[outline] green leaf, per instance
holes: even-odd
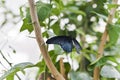
[[[75,30],[73,31],[68,31],[67,34],[72,37],[76,37],[76,31]]]
[[[61,0],[54,0],[57,8],[59,9],[59,11],[63,9],[64,7],[63,1]]]
[[[110,40],[110,44],[115,44],[117,42],[119,35],[115,29],[116,28],[112,28],[108,30],[110,31],[108,32]]]
[[[23,18],[23,24],[20,30],[20,32],[25,31],[23,30],[27,30],[31,33],[33,31],[33,27],[31,22],[30,24],[29,21],[26,17],[24,20]]]
[[[117,67],[116,65],[116,69],[120,72],[120,65],[118,65]]]
[[[70,64],[67,62],[64,63],[65,69],[65,73],[68,74],[70,72],[71,68]]]
[[[79,28],[75,30],[77,31],[76,32],[84,36],[85,36],[85,32],[80,28]]]
[[[109,9],[116,8],[120,5],[116,4],[107,4],[108,8]]]
[[[57,8],[52,8],[51,13],[53,15],[57,15],[57,17],[60,13],[60,10]]]
[[[71,68],[70,64],[68,62],[64,62],[65,73],[66,75],[70,72]],[[58,71],[60,71],[60,59],[59,61],[55,63],[55,65]]]
[[[30,8],[27,8],[26,11],[26,18],[29,24],[30,23],[31,25],[32,22],[30,12]]]
[[[54,1],[53,5],[57,7],[53,8],[52,7],[51,13],[52,15],[56,15],[59,16],[59,15],[64,8],[64,5],[62,0],[54,0]]]
[[[88,68],[90,71],[96,66],[102,66],[108,63],[106,62],[109,61],[116,63],[117,65],[118,63],[115,56],[104,56],[100,58],[99,58],[90,64]]]
[[[52,28],[54,32],[56,35],[60,35],[60,27],[58,22],[56,22],[53,26],[52,24]]]
[[[52,6],[50,4],[46,4],[39,1],[37,3],[37,12],[39,20],[39,21],[43,21],[47,18],[51,11]]]
[[[96,12],[95,11],[91,11],[91,13],[93,13],[100,17],[101,19],[102,17],[105,21],[107,18],[107,16]]]
[[[68,11],[81,15],[86,16],[86,13],[81,10],[80,10],[76,7],[69,7],[65,9],[64,10],[64,11]]]
[[[63,53],[63,51],[61,47],[59,46],[61,45],[54,45],[54,50],[56,55],[57,53],[59,55]]]
[[[48,38],[48,34],[46,30],[45,32],[42,33],[42,36]]]
[[[15,73],[13,73],[9,75],[6,79],[7,80],[14,80],[14,77]]]
[[[119,35],[120,33],[120,25],[119,24],[115,24],[111,26],[113,26],[114,29],[115,27],[115,29]]]
[[[52,6],[50,4],[46,4],[38,1],[37,4],[36,8],[37,6],[37,12],[38,18],[40,22],[41,27],[42,26],[46,26],[45,25],[43,22],[48,16],[50,14]],[[28,7],[26,10],[27,14],[26,12],[26,17],[27,18],[23,19],[23,24],[20,30],[21,33],[22,31],[27,30],[31,33],[33,31],[32,20],[31,22],[30,10]],[[22,15],[22,11],[20,7],[20,9]]]
[[[107,1],[108,0],[101,0],[97,1],[99,0],[94,0],[95,3],[92,4],[97,4],[97,7],[92,11],[94,11],[103,15],[106,15],[107,16],[109,12],[108,11],[108,10],[104,8],[104,6]]]
[[[29,62],[24,62],[26,63],[20,63],[14,66],[9,70],[6,72],[5,73],[5,74],[0,77],[0,80],[2,80],[6,78],[10,80],[13,80],[14,73],[15,74],[19,71],[24,70],[22,69],[28,68],[33,66],[33,64]]]
[[[100,72],[101,76],[108,78],[120,78],[120,72],[118,72],[115,68],[115,67],[108,65],[104,65],[106,66],[103,66]]]
[[[20,15],[23,19],[24,15],[23,10],[22,11],[23,6],[22,5],[19,9],[20,11]]]
[[[115,57],[116,56],[105,56],[101,58],[100,57],[99,61],[98,61],[96,66],[100,66],[105,65],[107,61],[111,61],[115,63],[117,63],[117,61]]]
[[[73,80],[92,80],[92,79],[87,73],[83,72],[77,72],[71,71],[70,74],[70,79]]]
[[[56,55],[54,50],[50,50],[52,51],[49,51],[49,54],[51,58],[53,63],[56,63],[56,59],[58,55],[57,53]]]
[[[108,28],[108,32],[110,41],[109,42],[105,47],[108,47],[112,45],[115,45],[119,37],[120,29],[120,27],[117,25],[109,25]]]
[[[46,67],[44,60],[41,61],[34,65],[34,66],[39,68],[39,74],[41,74],[45,69],[45,65]]]

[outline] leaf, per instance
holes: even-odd
[[[102,66],[106,64],[108,60],[109,61],[113,62],[117,64],[118,64],[117,59],[116,61],[116,57],[112,56],[104,56],[100,58],[99,58],[90,64],[88,68],[90,71],[93,70],[94,67],[97,66]]]
[[[22,11],[23,6],[22,6],[19,8],[20,12],[20,16],[23,18],[24,17],[23,10]]]
[[[65,74],[67,75],[71,69],[71,67],[69,63],[68,62],[64,62]],[[60,71],[60,59],[59,61],[55,63],[55,65],[58,71]]]
[[[48,38],[49,36],[48,37],[48,32],[46,31],[45,30],[42,34],[42,36]]]
[[[100,17],[101,19],[102,17],[105,21],[107,18],[107,16],[96,12],[95,11],[91,11],[91,13],[93,13]]]
[[[76,32],[84,36],[85,36],[85,32],[80,28],[79,28],[75,30],[77,31]]]
[[[105,15],[107,16],[109,12],[108,11],[108,10],[104,8],[104,6],[107,1],[108,0],[101,0],[97,1],[99,0],[93,0],[96,2],[92,4],[97,4],[97,7],[92,11],[94,11],[100,14]]]
[[[52,8],[51,13],[52,15],[56,15],[59,16],[59,15],[64,8],[64,4],[62,3],[65,1],[59,0],[52,0],[54,1],[53,5],[56,7]]]
[[[116,4],[107,4],[108,8],[108,9],[115,8],[119,7],[120,5]]]
[[[65,1],[59,0],[54,0],[57,8],[60,10],[62,10],[64,7],[63,1],[64,2]]]
[[[119,36],[116,30],[114,29],[116,28],[111,28],[113,29],[110,29],[108,33],[109,35],[110,40],[110,44],[115,44],[117,41]]]
[[[78,14],[85,16],[86,16],[86,13],[81,10],[80,10],[76,7],[69,7],[67,8],[63,11],[68,11]]]
[[[83,72],[77,72],[71,71],[70,74],[70,79],[73,80],[92,80],[92,79],[87,73]]]
[[[60,10],[57,8],[52,8],[51,13],[53,15],[57,15],[57,17],[60,13]]]
[[[6,72],[5,73],[5,74],[0,77],[0,80],[2,80],[6,78],[10,80],[13,80],[14,73],[15,74],[19,71],[24,70],[22,69],[28,68],[33,66],[33,64],[29,62],[24,62],[26,63],[21,63],[14,66],[9,70]]]
[[[46,25],[42,22],[48,17],[49,13],[50,15],[51,9],[52,8],[50,4],[46,4],[38,1],[37,4],[36,8],[37,6],[37,12],[38,18],[42,27],[43,26]],[[26,11],[27,13],[26,12],[26,17],[27,18],[23,19],[23,24],[20,30],[20,32],[25,31],[23,30],[27,30],[31,33],[33,30],[33,28],[30,14],[30,10],[28,7]],[[22,11],[20,7],[20,9],[22,15]]]
[[[69,36],[73,37],[77,37],[75,36],[77,35],[75,30],[73,31],[69,31],[66,33],[70,35]]]
[[[118,24],[114,24],[112,25],[117,32],[119,35],[120,33],[120,25]]]
[[[55,64],[55,66],[60,73],[60,64],[58,60]]]
[[[14,80],[14,75],[16,74],[12,73],[14,74],[10,74],[6,79],[7,80]]]
[[[107,60],[107,58],[105,57],[101,57],[103,58],[99,58],[91,63],[90,65],[101,66],[105,64],[106,64]]]
[[[109,78],[120,78],[120,72],[118,72],[115,68],[115,67],[108,65],[104,65],[106,66],[103,66],[100,72],[101,76]]]
[[[65,69],[65,73],[68,74],[71,69],[71,67],[69,63],[68,62],[64,62]]]
[[[52,51],[49,51],[49,54],[51,58],[53,63],[56,63],[56,59],[58,55],[57,53],[56,55],[54,50],[50,50]]]
[[[33,27],[31,22],[30,24],[27,18],[26,18],[24,19],[23,20],[23,24],[20,30],[20,32],[25,31],[23,30],[27,30],[31,33],[33,31]]]
[[[39,21],[43,21],[47,18],[51,11],[52,6],[50,4],[46,4],[39,1],[37,3],[37,12],[39,20]]]
[[[30,12],[30,8],[27,8],[26,11],[26,18],[28,22],[28,23],[32,23]]]
[[[63,53],[63,51],[61,47],[59,46],[61,45],[54,45],[54,50],[55,54],[59,54],[59,55]]]
[[[45,65],[46,67],[44,60],[41,61],[34,65],[34,66],[39,68],[39,74],[41,74],[45,69]]]
[[[58,22],[56,22],[53,26],[52,24],[52,28],[54,32],[56,35],[60,35],[60,27]]]
[[[117,25],[109,25],[108,28],[108,33],[110,41],[109,42],[105,47],[110,47],[111,45],[115,45],[119,37],[120,29],[120,27]]]
[[[117,67],[116,65],[116,69],[120,72],[120,65],[118,65]]]

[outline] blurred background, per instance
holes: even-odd
[[[35,37],[34,32],[27,30],[20,32],[22,26],[24,22],[23,23],[23,19],[27,12],[26,9],[27,6],[28,8],[28,0],[0,0],[0,76],[4,74],[4,72],[10,69],[13,65],[24,62],[30,62],[34,64],[35,64],[40,61],[40,52],[36,41],[35,38],[31,38],[34,37]],[[58,10],[58,13],[55,14],[58,16],[56,16],[52,14],[51,21],[52,21],[53,18],[54,20],[55,21],[51,22],[51,27],[53,25],[59,20],[58,24],[59,22],[60,28],[58,28],[64,31],[60,33],[57,33],[54,29],[54,27],[52,28],[47,31],[49,35],[50,36],[56,35],[60,35],[61,33],[66,35],[72,32],[74,33],[69,35],[72,36],[74,36],[75,35],[77,40],[81,43],[83,47],[89,50],[94,49],[92,50],[97,51],[98,48],[97,41],[100,41],[101,34],[104,32],[105,26],[106,24],[105,19],[107,16],[109,12],[109,9],[107,13],[101,10],[100,14],[93,12],[96,15],[90,14],[90,16],[84,17],[83,18],[83,14],[84,16],[89,14],[89,10],[93,10],[90,8],[91,9],[86,8],[86,5],[90,3],[88,2],[92,2],[92,0],[81,0],[81,2],[78,0],[78,4],[73,2],[74,3],[67,3],[73,0],[64,0],[64,5],[66,5],[73,13],[68,12],[64,10],[63,11],[61,6],[61,14]],[[35,80],[35,78],[37,74],[38,68],[31,68],[29,69],[25,69],[26,73],[25,75],[21,72],[18,73],[18,75],[20,75],[21,80]],[[117,49],[116,46],[106,49],[106,55],[110,54],[113,55],[114,53],[119,54],[119,48],[117,44]],[[84,11],[86,11],[84,13],[75,11],[72,10],[77,10],[76,6],[79,6],[80,3],[84,8],[79,8]],[[92,4],[92,8],[94,9],[99,6],[97,2]],[[106,2],[106,0],[102,3],[104,3],[105,1],[104,7],[105,8],[107,9],[107,6],[105,4],[108,4],[109,2],[110,1]],[[75,69],[77,69],[79,65],[75,59],[74,64],[76,64],[77,68],[75,66]],[[49,3],[51,1],[47,0],[44,0],[45,3]],[[95,60],[95,58],[92,54],[90,57],[92,57],[92,60]],[[113,22],[116,23],[118,19],[114,19]],[[46,19],[46,24],[48,23],[49,19]],[[46,27],[41,29],[44,31],[46,30]],[[118,45],[120,43],[119,39],[118,39],[117,43]],[[83,29],[82,26],[85,26],[87,27]],[[46,42],[46,39],[48,36],[48,35],[46,35],[47,37],[44,38]],[[18,80],[17,76],[14,80]],[[120,4],[120,0],[119,0],[118,4]],[[83,23],[87,24],[85,25],[81,24]],[[86,20],[89,19],[88,21],[83,21]],[[108,52],[108,50],[110,51],[111,49],[111,52]],[[76,20],[73,18],[76,17]],[[65,31],[68,31],[66,34]],[[90,52],[88,51],[88,53],[92,53]],[[80,37],[83,36],[84,34],[84,37]],[[54,30],[52,31],[51,29],[52,29]],[[80,34],[80,36],[77,35]],[[49,49],[51,47],[50,45]],[[73,6],[74,5],[75,3],[75,6]],[[118,10],[119,12],[119,7]],[[96,11],[97,13],[97,8]],[[70,17],[73,16],[75,17]],[[103,18],[98,18],[101,17]],[[81,27],[77,27],[80,26],[81,26]],[[89,30],[87,29],[90,28]],[[83,31],[85,30],[86,32]],[[91,32],[94,31],[93,33]],[[119,57],[118,60],[119,62]],[[87,79],[90,80],[92,79]],[[74,32],[75,30],[75,34]],[[112,51],[113,49],[113,53]]]
[[[8,60],[13,65],[24,62],[31,62],[35,64],[36,63],[39,61],[40,53],[36,40],[32,38],[27,37],[30,36],[34,36],[34,32],[30,34],[28,31],[20,32],[20,29],[23,23],[22,19],[20,15],[20,8],[21,6],[25,6],[27,5],[28,7],[28,0],[23,0],[25,1],[19,0],[0,0],[0,18],[1,16],[0,21],[0,50],[3,54]],[[11,68],[10,66],[5,60],[1,54],[0,57],[0,64],[1,62],[0,69],[0,76],[4,74],[5,71]],[[25,76],[21,76],[22,80],[28,80],[27,77],[29,76],[28,73],[25,79]],[[31,72],[29,69],[29,73],[32,72],[37,72],[33,69]],[[34,80],[34,78],[30,78],[32,79],[28,79],[30,80]],[[34,77],[34,74],[31,75]]]

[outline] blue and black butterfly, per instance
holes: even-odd
[[[49,44],[56,44],[60,45],[63,50],[68,53],[71,52],[72,52],[72,50],[75,46],[77,53],[80,53],[80,51],[82,48],[76,39],[69,36],[56,36],[54,37],[53,37],[47,40],[46,43]]]

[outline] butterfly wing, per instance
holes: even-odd
[[[73,39],[73,43],[76,49],[77,53],[81,54],[79,53],[81,52],[79,52],[82,48],[79,43],[74,37]]]
[[[72,52],[73,44],[72,45],[72,40],[73,39],[69,40],[69,37],[68,39],[64,39],[62,43],[61,44],[61,48],[62,46],[63,50],[69,53],[70,52]]]
[[[67,52],[71,52],[73,47],[72,40],[72,38],[67,36],[57,36],[53,37],[47,40],[46,43],[49,44],[57,44],[61,46],[63,50]]]
[[[49,44],[57,44],[61,45],[63,42],[64,37],[60,36],[57,36],[53,37],[47,40],[46,43]]]

